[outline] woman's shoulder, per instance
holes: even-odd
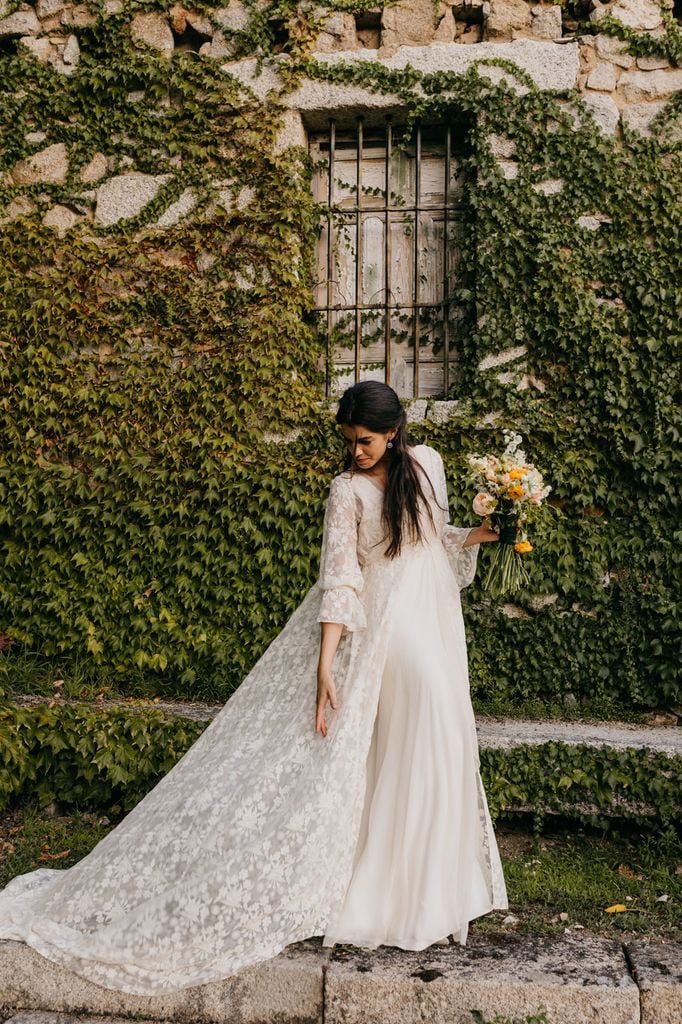
[[[410,453],[420,461],[442,462],[442,458],[439,452],[434,448],[427,444],[418,444],[410,447]]]
[[[353,475],[349,469],[346,469],[335,475],[330,482],[330,486],[341,487],[352,480]]]
[[[333,477],[330,481],[327,500],[331,507],[349,509],[354,507],[356,519],[360,519],[361,511],[361,504],[353,482],[354,475],[349,470],[345,470]]]
[[[333,477],[330,482],[328,492],[330,497],[340,495],[352,491],[353,487],[352,481],[354,476],[348,468]]]

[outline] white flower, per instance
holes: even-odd
[[[473,500],[473,509],[476,514],[482,516],[488,516],[495,508],[497,503],[494,497],[488,493],[484,492],[479,492]]]

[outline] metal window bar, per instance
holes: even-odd
[[[391,175],[392,141],[392,127],[389,121],[386,127],[385,163],[384,171],[385,179],[384,244],[384,317],[385,382],[391,380],[391,355],[390,332],[391,320],[389,308],[390,294],[391,231],[390,220],[390,205],[391,193],[390,189]]]
[[[443,391],[446,395],[450,384],[450,370],[448,236],[452,221],[451,216],[461,212],[461,205],[452,200],[450,187],[452,134],[451,125],[444,125],[444,181],[443,204],[423,206],[421,190],[422,154],[422,126],[417,124],[414,131],[415,151],[415,178],[414,203],[408,206],[391,203],[392,189],[391,171],[393,150],[393,128],[389,121],[385,128],[385,140],[383,205],[371,205],[371,215],[383,215],[384,231],[384,293],[383,302],[362,302],[363,260],[362,215],[370,209],[363,205],[364,128],[362,119],[358,120],[356,127],[355,210],[334,209],[335,167],[337,143],[336,123],[332,118],[329,123],[328,143],[319,148],[328,150],[326,278],[326,304],[316,308],[326,315],[327,339],[326,394],[330,394],[334,313],[347,312],[354,316],[354,378],[360,380],[363,315],[366,311],[382,311],[384,316],[384,378],[390,382],[391,370],[391,311],[413,311],[412,333],[413,357],[413,395],[418,398],[420,390],[420,330],[422,313],[427,310],[440,309],[443,338]],[[443,294],[441,302],[420,302],[419,255],[421,216],[425,212],[438,212],[443,214]],[[412,258],[412,302],[391,302],[391,213],[412,214],[414,218],[414,232]],[[334,285],[333,264],[335,220],[354,222],[356,246],[354,275],[355,301],[351,304],[333,303]]]
[[[333,293],[333,280],[331,270],[333,257],[334,220],[332,211],[333,207],[334,189],[335,123],[332,119],[330,123],[330,141],[328,171],[328,193],[327,248],[327,327],[326,350],[325,379],[325,393],[328,397],[330,391],[332,358],[333,360],[332,345],[333,311],[332,307]]]
[[[444,174],[443,247],[443,316],[442,320],[443,340],[443,368],[444,394],[447,395],[449,390],[449,272],[448,261],[449,251],[448,242],[449,220],[448,222],[451,169],[450,163],[451,145],[451,127],[449,123],[446,128]]]
[[[355,281],[355,381],[360,380],[361,366],[362,314],[360,307],[362,288],[363,255],[362,240],[362,172],[363,142],[363,121],[359,118],[357,125],[356,174],[356,252]]]
[[[415,198],[414,221],[413,274],[413,303],[414,307],[413,322],[413,344],[414,348],[413,367],[413,397],[419,397],[419,363],[420,341],[420,319],[419,296],[420,270],[419,266],[420,258],[419,242],[420,238],[421,164],[421,125],[418,121],[415,128],[416,138],[415,163]]]

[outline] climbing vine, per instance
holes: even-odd
[[[186,51],[162,60],[130,34],[131,17],[162,5],[127,1],[115,15],[93,3],[94,23],[76,28],[81,56],[76,73],[66,78],[17,49],[0,57],[0,214],[21,195],[24,213],[0,224],[0,424],[0,632],[4,636],[0,679],[11,691],[20,659],[35,652],[63,678],[75,663],[92,684],[129,692],[226,699],[314,582],[327,484],[341,465],[343,451],[323,395],[323,348],[312,314],[312,256],[319,216],[310,193],[311,164],[302,148],[279,149],[280,104],[261,102],[216,61]],[[485,61],[461,75],[388,70],[377,63],[322,65],[309,56],[321,11],[282,1],[254,9],[249,25],[234,33],[234,56],[279,54],[278,71],[286,91],[305,75],[399,95],[408,121],[465,120],[463,276],[452,282],[451,299],[469,313],[450,398],[458,403],[450,421],[416,425],[413,438],[438,446],[449,470],[453,522],[473,522],[464,474],[467,451],[497,446],[507,425],[521,431],[562,512],[538,537],[532,559],[532,587],[511,611],[490,603],[475,583],[465,597],[474,696],[480,706],[598,700],[602,707],[656,707],[680,701],[675,674],[679,537],[676,532],[680,426],[673,350],[681,335],[679,103],[671,102],[645,138],[628,133],[622,142],[602,136],[577,94],[549,95],[506,61]],[[101,184],[133,171],[154,180],[155,195],[137,213],[112,223],[91,210]],[[17,185],[13,169],[40,149],[62,143],[69,170],[62,180]],[[55,204],[72,212],[75,225],[60,235],[42,221]],[[192,214],[163,230],[156,223],[171,204],[184,202]],[[94,185],[81,179],[97,153],[106,159],[106,175]],[[504,138],[516,176],[508,176],[495,155],[494,138]],[[511,348],[524,353],[490,371],[479,364]]]
[[[99,707],[88,704],[25,708],[0,703],[0,810],[31,798],[44,806],[55,800],[82,808],[104,808],[113,813],[129,811],[197,740],[207,723],[184,720],[152,707]],[[550,743],[481,750],[481,771],[492,814],[533,809],[539,823],[545,813],[559,813],[593,824],[605,825],[608,818],[614,816],[640,820],[670,821],[680,817],[681,759],[645,749],[619,749]]]
[[[682,30],[670,10],[662,6],[661,13],[664,25],[664,31],[657,35],[637,31],[614,17],[607,15],[596,22],[589,22],[583,27],[592,32],[602,32],[627,42],[627,52],[637,56],[658,56],[667,57],[674,65],[679,66],[682,60]]]

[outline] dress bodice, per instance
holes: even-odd
[[[382,519],[383,489],[366,474],[348,470],[343,474],[350,482],[355,499],[357,530],[357,556],[359,564],[363,568],[384,558],[389,542]],[[411,448],[411,453],[424,472],[421,477],[422,489],[431,510],[432,520],[424,513],[421,520],[425,543],[440,541],[447,518],[447,494],[438,496],[437,488],[438,482],[436,452],[426,444],[420,444]],[[404,550],[421,543],[407,536],[403,543]]]
[[[369,476],[349,470],[337,475],[331,482],[324,524],[319,583],[323,591],[319,621],[343,623],[348,632],[366,628],[366,616],[362,596],[366,573],[377,569],[383,572],[388,561],[397,561],[412,554],[417,547],[439,545],[444,548],[459,587],[464,587],[473,580],[479,545],[463,548],[471,529],[450,526],[445,472],[441,455],[427,444],[412,447],[412,453],[424,471],[422,490],[432,512],[432,521],[427,514],[422,516],[423,541],[407,539],[398,559],[389,560],[385,557],[389,540],[381,520],[382,492]]]

